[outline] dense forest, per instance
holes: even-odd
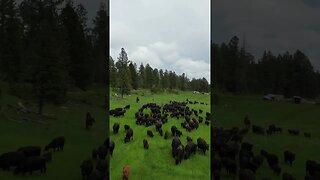
[[[266,93],[283,94],[285,97],[300,96],[308,98],[314,98],[320,95],[320,73],[314,69],[308,57],[304,53],[297,49],[293,54],[286,52],[283,54],[276,55],[269,51],[265,51],[260,59],[255,60],[253,55],[246,51],[245,47],[239,47],[239,37],[234,36],[228,44],[222,43],[221,45],[213,44],[211,51],[213,62],[212,60],[213,85],[215,89],[234,93]]]
[[[39,105],[39,113],[42,113],[43,106],[47,103],[53,103],[57,104],[65,102],[68,90],[75,88],[79,88],[85,90],[89,88],[94,84],[101,84],[106,85],[107,79],[107,58],[108,38],[109,34],[108,29],[109,17],[108,17],[105,4],[101,3],[100,7],[93,21],[93,28],[87,27],[87,10],[80,4],[76,5],[70,0],[66,1],[60,0],[24,0],[19,4],[12,0],[0,0],[0,80],[8,83],[13,94],[26,99],[30,99]]]
[[[184,91],[189,90],[203,92],[210,92],[210,86],[208,82],[205,78],[200,78],[198,79],[194,78],[190,80],[184,73],[182,75],[178,75],[173,71],[164,70],[155,68],[153,68],[148,64],[145,65],[141,64],[138,69],[137,64],[129,60],[126,52],[123,47],[116,62],[110,55],[109,60],[110,82],[110,86],[118,91],[122,96],[125,94],[129,94],[132,89],[136,90],[140,88],[149,89],[153,92],[158,92],[166,90],[180,90]]]

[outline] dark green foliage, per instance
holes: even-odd
[[[109,57],[109,65],[110,83],[111,87],[116,87],[124,89],[127,93],[129,86],[135,89],[143,88],[148,89],[153,93],[162,92],[167,89],[174,90],[181,90],[183,91],[190,90],[202,92],[210,92],[210,86],[208,82],[205,78],[193,79],[191,82],[186,76],[184,72],[182,75],[178,75],[173,71],[171,71],[154,68],[154,69],[148,64],[145,65],[141,64],[138,71],[135,63],[131,62],[128,68],[130,73],[128,74],[122,72],[126,72],[122,68],[119,58],[118,59],[119,61],[114,64],[112,57]],[[123,49],[120,54],[120,56],[126,57],[123,59],[127,59],[127,54],[121,53],[125,50]],[[124,85],[129,82],[130,81],[129,85]],[[126,65],[129,63],[128,59],[127,61]],[[120,89],[121,95],[122,93]],[[119,83],[116,85],[114,84]],[[129,94],[125,93],[123,94]]]
[[[108,75],[107,71],[106,70],[108,66],[108,44],[109,30],[108,26],[109,22],[109,18],[107,14],[105,4],[101,2],[100,8],[94,20],[93,21],[95,26],[93,30],[94,38],[94,48],[93,52],[94,56],[94,78],[95,82],[100,83],[105,85],[107,81]]]
[[[78,13],[77,13],[75,8],[71,2],[68,2],[62,10],[61,15],[62,22],[66,32],[68,40],[68,49],[70,58],[70,62],[68,70],[70,75],[74,81],[74,85],[82,89],[85,89],[91,84],[92,78],[91,72],[92,73],[88,49],[87,44],[85,37],[83,23],[85,17],[79,17],[78,14],[79,13],[83,16],[85,16],[80,8]]]
[[[123,98],[123,95],[127,95],[129,94],[132,87],[131,86],[131,81],[130,72],[128,66],[129,61],[127,55],[127,54],[124,48],[122,48],[118,58],[118,63],[117,61],[116,65],[118,69],[118,82],[117,86],[119,89],[121,95]]]
[[[129,65],[129,68],[131,80],[131,84],[132,88],[136,90],[137,88],[138,90],[138,75],[136,69],[136,64],[133,64],[132,61]],[[112,73],[114,72],[110,72],[110,74]]]
[[[222,43],[220,46],[216,44],[212,44],[213,71],[212,69],[214,86],[219,90],[237,93],[267,93],[282,94],[289,98],[295,95],[309,98],[313,98],[320,94],[319,73],[314,71],[309,59],[305,54],[298,50],[293,54],[289,54],[289,52],[275,56],[269,51],[265,51],[261,59],[255,61],[253,56],[246,51],[245,47],[239,48],[238,44],[240,40],[235,36],[230,41],[228,45]]]
[[[17,6],[13,0],[0,0],[0,79],[9,83],[11,92],[17,96],[33,101],[39,105],[39,113],[41,113],[44,105],[50,103],[60,104],[66,101],[66,94],[69,88],[80,88],[84,90],[88,88],[94,83],[106,84],[107,80],[107,71],[108,63],[107,59],[108,31],[108,17],[106,12],[105,5],[101,3],[101,7],[94,21],[93,32],[87,26],[86,9],[80,4],[74,7],[72,0],[65,3],[63,0],[24,0]]]

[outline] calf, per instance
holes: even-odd
[[[143,141],[144,149],[148,149],[149,147],[148,141],[145,139]]]
[[[130,169],[128,165],[125,165],[123,168],[123,180],[128,180],[130,172]]]
[[[132,138],[133,140],[133,132],[132,128],[131,128],[127,130],[126,135],[124,141],[126,143],[130,141]]]
[[[154,136],[151,130],[147,130],[147,135],[152,138],[154,137]]]
[[[113,130],[115,134],[117,134],[119,130],[120,126],[119,123],[115,123],[113,126]]]

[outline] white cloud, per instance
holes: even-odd
[[[125,0],[111,0],[110,6],[111,32],[111,56],[116,59],[122,47],[126,49],[129,59],[139,64],[143,62],[144,64],[149,63],[152,67],[173,70],[181,74],[185,71],[179,63],[180,59],[188,59],[192,61],[192,70],[186,69],[190,78],[194,75],[209,74],[210,50],[210,1],[206,0],[200,0],[196,1],[192,0],[137,0],[133,1]],[[203,66],[203,61],[209,68],[193,68],[199,66]],[[206,70],[207,72],[200,72],[194,73],[195,70],[202,71]],[[205,78],[209,79],[208,75]]]

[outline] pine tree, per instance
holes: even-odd
[[[119,55],[117,65],[118,63],[118,70],[119,70],[118,74],[119,78],[118,81],[119,81],[118,85],[120,92],[121,96],[129,94],[131,89],[130,74],[130,70],[129,72],[128,65],[129,61],[127,55],[127,54],[124,48],[121,48],[121,51]]]

